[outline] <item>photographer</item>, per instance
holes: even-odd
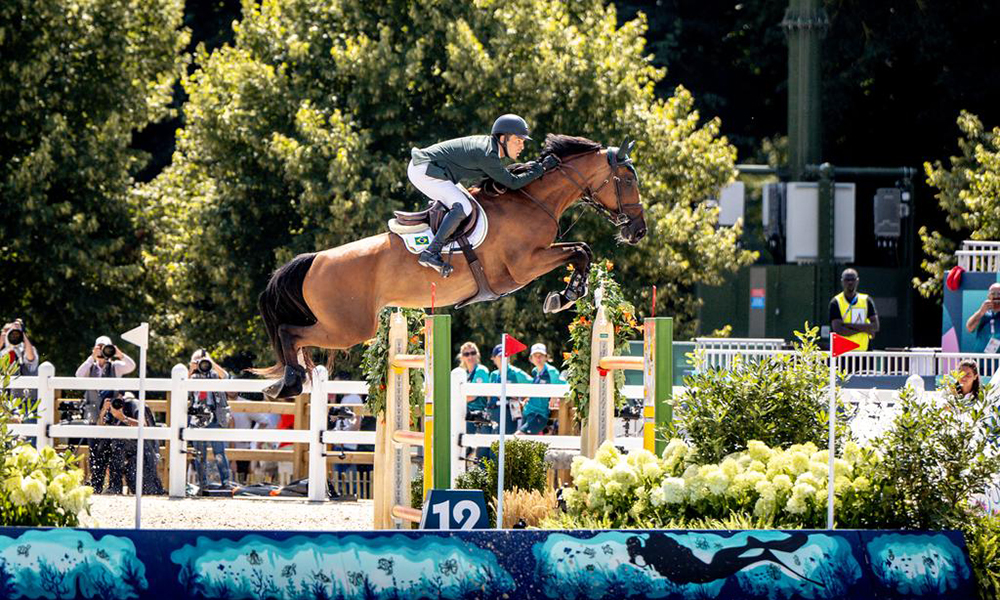
[[[340,396],[330,394],[332,402],[328,411],[328,429],[339,431],[361,431],[362,418],[357,410],[363,406],[363,401],[358,394],[347,394]],[[333,463],[333,481],[338,494],[342,496],[357,496],[361,494],[358,485],[358,465],[347,463]],[[343,452],[354,452],[358,450],[358,444],[334,444],[331,449],[342,453],[341,457],[347,456]],[[345,372],[339,372],[333,380],[347,381],[350,376]]]
[[[114,345],[108,336],[101,336],[96,339],[91,355],[76,370],[76,377],[120,377],[135,370],[135,362]],[[118,440],[95,439],[88,440],[91,478],[91,486],[98,495],[103,492],[105,476],[110,466],[112,473],[109,489],[110,493],[121,493],[122,463],[109,464],[111,454],[117,447]],[[84,393],[84,418],[91,425],[104,424],[108,413],[102,411],[106,400],[111,399],[116,395],[109,391],[89,390]]]
[[[133,494],[137,488],[136,478],[137,468],[136,447],[131,440],[116,439],[108,441],[109,469],[111,473],[111,480],[109,484],[109,490],[117,489],[119,494],[123,473]],[[99,417],[99,421],[109,425],[134,427],[138,427],[139,402],[131,392],[126,392],[122,395],[106,393]],[[166,494],[157,472],[157,464],[159,457],[156,440],[143,440],[143,494]],[[146,407],[145,414],[146,420],[143,426],[155,428],[156,422],[152,412]]]
[[[230,425],[231,415],[226,394],[222,392],[211,392],[201,391],[191,393],[190,402],[188,409],[188,426],[194,428],[226,428]],[[215,457],[222,487],[231,485],[230,466],[225,453],[225,444],[221,442],[193,441],[192,445],[197,453],[194,459],[194,465],[198,476],[200,488],[203,494],[208,484],[207,467],[207,451],[210,446]],[[192,355],[189,367],[189,379],[228,379],[228,374],[225,369],[218,365],[204,349],[199,349]]]
[[[9,358],[10,364],[16,365],[14,375],[21,376],[35,376],[38,372],[39,359],[35,348],[28,337],[22,320],[19,318],[4,325],[0,337],[2,344],[0,355],[6,354]],[[37,390],[9,389],[12,398],[23,397],[33,400],[37,399]]]

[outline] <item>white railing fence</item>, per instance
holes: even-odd
[[[985,272],[989,273],[1000,272],[1000,241],[982,241],[964,240],[962,249],[955,252],[959,266],[969,272]]]
[[[308,444],[308,499],[315,501],[326,500],[328,472],[326,444],[375,444],[375,432],[345,431],[328,430],[328,394],[368,394],[367,383],[358,381],[329,381],[325,367],[318,367],[313,371],[309,403],[309,428],[292,430],[192,428],[187,426],[188,396],[190,392],[260,392],[273,382],[268,380],[222,379],[189,379],[187,367],[178,364],[171,370],[171,379],[147,378],[145,384],[146,392],[168,392],[169,425],[144,428],[144,439],[169,441],[168,468],[168,492],[171,497],[184,497],[186,492],[187,442],[196,441],[297,443]],[[10,425],[11,431],[16,435],[35,438],[37,447],[52,446],[54,439],[82,438],[97,439],[137,439],[137,428],[116,426],[63,424],[59,422],[55,404],[55,390],[106,390],[137,391],[140,387],[138,378],[84,378],[55,376],[53,364],[47,362],[40,365],[38,376],[12,378],[9,387],[13,389],[29,389],[38,391],[39,407],[37,422]]]

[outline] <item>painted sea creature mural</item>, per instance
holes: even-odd
[[[493,553],[456,538],[434,536],[417,538],[400,534],[376,537],[320,534],[313,536],[295,536],[280,542],[257,535],[247,535],[235,540],[213,540],[200,536],[194,545],[187,545],[171,553],[171,561],[180,567],[179,582],[186,588],[207,598],[274,598],[285,600],[304,598],[445,598],[500,597],[515,590],[514,581]]]
[[[96,537],[86,530],[55,529],[51,530],[21,530],[20,535],[0,535],[0,597],[60,599],[73,598],[139,598],[148,587],[143,563],[136,557],[136,548],[130,539],[109,534]]]

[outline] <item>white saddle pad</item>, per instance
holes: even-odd
[[[426,224],[411,226],[405,226],[398,224],[397,220],[394,218],[388,221],[389,230],[400,237],[409,251],[413,254],[419,254],[428,246],[433,238],[430,227]],[[488,230],[488,219],[486,213],[475,199],[470,199],[479,210],[479,218],[473,230],[468,237],[470,243],[473,248],[477,248],[485,240]],[[451,253],[462,252],[456,241],[445,246],[444,252]]]

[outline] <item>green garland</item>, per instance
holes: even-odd
[[[603,286],[603,302],[607,316],[615,328],[615,354],[624,354],[628,347],[628,341],[634,338],[637,330],[641,337],[641,325],[636,322],[634,306],[624,298],[620,286],[610,275],[613,265],[609,260],[602,263],[594,263],[588,275],[590,294],[576,302],[575,309],[577,316],[569,325],[571,351],[564,354],[564,365],[567,369],[567,378],[570,389],[568,400],[576,408],[574,420],[578,424],[582,424],[588,411],[590,388],[591,347],[593,321],[597,311],[593,298],[594,292]],[[620,390],[624,384],[625,376],[623,371],[617,369],[614,373],[616,407],[624,406],[625,399]]]
[[[376,416],[386,408],[386,385],[388,373],[388,337],[390,316],[393,311],[401,310],[407,322],[408,340],[406,354],[423,354],[424,328],[425,311],[417,309],[406,309],[384,308],[379,315],[379,326],[375,337],[366,342],[361,367],[370,389],[365,404],[371,415]],[[422,410],[424,381],[422,369],[409,369],[411,415],[420,415]]]

